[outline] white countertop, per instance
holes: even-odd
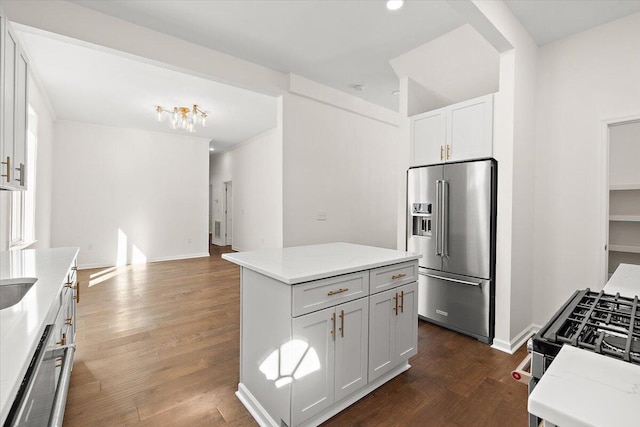
[[[638,409],[640,405],[640,366],[571,346],[564,345],[529,397],[528,404],[529,412],[553,424],[564,427],[627,427],[638,424]]]
[[[38,279],[19,303],[0,311],[0,423],[4,422],[31,359],[36,346],[46,325],[54,320],[55,313],[50,313],[52,304],[64,285],[66,276],[78,252],[78,248],[47,249],[12,251],[0,252],[0,279],[7,279],[29,277]]]
[[[620,264],[604,287],[604,291],[609,294],[613,294],[620,293],[621,296],[629,297],[633,298],[635,296],[640,295],[640,265],[625,264]]]
[[[324,244],[285,248],[223,254],[222,258],[285,283],[294,284],[368,269],[386,265],[419,259],[421,255],[403,251],[346,243],[330,243]]]

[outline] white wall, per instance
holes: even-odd
[[[602,212],[605,196],[600,170],[604,168],[603,141],[600,135],[601,121],[640,113],[640,13],[638,13],[544,46],[539,50],[539,59],[536,140],[536,172],[535,203],[539,210],[535,220],[536,230],[534,268],[534,321],[542,325],[575,290],[590,287],[598,290],[603,286],[605,266],[604,231],[607,221]]]
[[[46,248],[51,247],[52,215],[53,171],[54,132],[55,120],[47,98],[31,78],[30,80],[29,101],[37,116],[37,132],[36,181],[35,220],[35,237],[38,242],[30,248]]]
[[[232,248],[239,251],[254,250],[265,248],[282,247],[282,139],[277,128],[241,143],[232,150],[211,156],[210,177],[213,188],[212,206],[214,221],[222,221],[221,235],[224,239],[225,226],[223,205],[224,197],[224,182],[232,182],[233,217]],[[223,240],[216,240],[215,244],[224,244]]]
[[[610,127],[609,136],[610,141],[609,148],[609,184],[619,186],[640,184],[640,121],[631,123],[627,123]]]
[[[82,267],[106,266],[139,261],[141,256],[151,261],[208,255],[208,139],[189,136],[180,136],[66,121],[57,121],[55,129],[56,148],[54,152],[52,246],[80,246],[79,262]]]
[[[400,148],[398,127],[308,98],[289,93],[284,99],[284,247],[339,241],[392,248],[396,247],[397,199],[397,178]],[[324,214],[327,220],[319,220]]]

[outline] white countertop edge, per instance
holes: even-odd
[[[284,248],[267,249],[260,251],[238,252],[223,254],[221,258],[289,285],[297,284],[374,268],[419,260],[423,255],[393,249],[383,248],[339,242],[322,244]],[[345,262],[341,259],[332,263],[326,263],[326,254],[331,253],[335,259],[335,253],[340,251],[356,257],[352,262]],[[279,273],[283,270],[282,264],[287,264],[290,269],[293,264],[297,266],[291,274],[285,275]],[[312,267],[304,264],[309,262],[309,258],[325,259],[325,263],[320,262]],[[297,257],[302,253],[302,258]]]
[[[47,324],[47,320],[51,318],[54,300],[52,300],[46,314],[42,319],[34,334],[34,338],[27,351],[28,356],[24,359],[20,365],[8,379],[5,371],[0,373],[2,376],[0,379],[0,423],[4,423],[17,393],[31,361],[38,343]],[[73,261],[78,255],[79,251],[79,247],[63,247],[65,248],[37,249],[29,249],[24,251],[36,251],[43,252],[52,250],[73,250],[73,254],[70,258],[64,274],[61,278],[44,277],[40,277],[36,274],[31,276],[37,277],[39,281],[56,283],[59,278],[59,285],[55,291],[54,299],[59,295],[65,284],[65,280],[66,274],[73,265]],[[1,271],[0,275],[2,279],[13,278],[13,276],[5,271]],[[5,354],[7,346],[3,343],[4,350],[0,350],[0,357],[10,357]],[[22,250],[8,251],[4,253],[16,253]],[[0,336],[0,340],[4,341],[5,337]],[[25,277],[28,275],[20,275],[15,277]],[[5,332],[0,324],[0,331]]]
[[[640,265],[637,265],[621,263],[605,285],[603,289],[607,294],[614,294],[618,293],[622,296],[632,298],[640,295]]]
[[[640,402],[640,366],[627,362],[568,345],[564,345],[550,366],[546,371],[528,398],[528,411],[536,416],[556,425],[564,427],[626,427],[634,424]]]
[[[294,278],[289,278],[267,271],[249,263],[246,263],[236,260],[224,256],[228,254],[223,254],[222,257],[227,260],[235,263],[244,268],[246,268],[282,282],[289,285],[293,285],[302,283],[351,273],[379,267],[393,265],[416,260],[420,258],[420,255],[405,258],[393,261],[383,261],[355,267],[332,270],[330,271],[302,276],[298,276]]]

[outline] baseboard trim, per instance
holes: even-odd
[[[509,354],[513,354],[533,335],[539,330],[542,326],[534,324],[530,324],[517,335],[512,339],[508,342],[503,340],[494,339],[492,346],[494,349],[505,352]]]
[[[316,415],[302,422],[300,425],[305,427],[318,425],[350,406],[387,382],[404,372],[410,368],[408,361],[405,361],[389,372],[383,375],[352,394]],[[282,424],[277,423],[267,412],[264,408],[250,392],[243,383],[238,383],[238,390],[235,394],[261,427],[278,427]]]
[[[147,260],[144,264],[156,262],[160,262],[190,259],[206,257],[211,255],[208,253],[198,253],[194,254],[189,254],[176,256],[162,257]],[[113,264],[93,263],[95,264],[79,264],[78,269],[81,270],[100,268],[110,268],[116,266]],[[123,267],[136,264],[126,264],[125,266],[121,266]]]

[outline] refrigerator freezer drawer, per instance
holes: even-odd
[[[418,295],[418,313],[421,318],[473,337],[483,342],[491,343],[493,336],[491,316],[493,311],[491,281],[463,276],[431,270],[423,270],[419,272]]]

